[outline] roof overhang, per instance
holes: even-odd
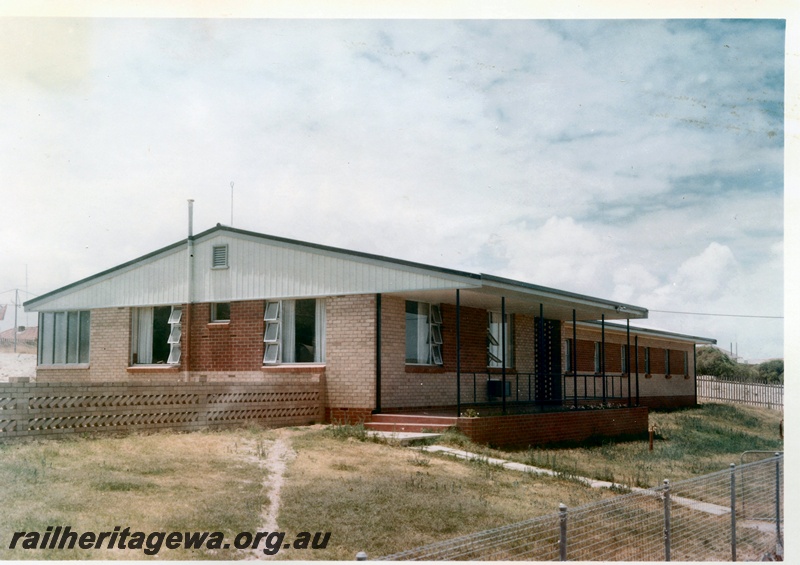
[[[679,341],[701,345],[713,345],[717,343],[716,339],[672,332],[630,325],[630,330],[631,334],[642,336]],[[595,330],[599,332],[602,328],[602,323],[595,321],[588,321],[586,322],[578,322],[577,327],[587,329]],[[616,323],[605,323],[606,330],[626,332],[628,328],[624,325]]]
[[[576,320],[623,319],[638,319],[647,318],[649,312],[645,308],[531,284],[485,274],[480,274],[480,287],[464,288],[460,289],[460,306],[496,311],[500,310],[504,297],[506,312],[536,316],[542,313],[544,318],[565,321],[572,321],[574,312]],[[454,304],[456,300],[455,290],[435,290],[398,293],[406,298],[429,302]]]

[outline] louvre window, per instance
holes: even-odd
[[[292,363],[323,363],[325,359],[325,301],[321,299],[303,299],[301,300],[269,301],[266,305],[264,319],[266,323],[264,338],[265,345],[264,364]]]
[[[507,314],[505,322],[502,319],[502,314],[497,312],[488,312],[488,319],[487,337],[488,359],[488,367],[502,367],[503,354],[502,349],[503,331],[505,331],[505,354],[506,368],[514,367],[513,352],[513,324],[508,322],[513,318]]]
[[[46,312],[40,314],[39,326],[41,330],[41,335],[39,340],[38,361],[39,365],[60,364],[89,364],[90,335],[90,311],[71,311],[69,312]]]
[[[136,309],[133,317],[132,340],[132,364],[179,364],[181,356],[181,346],[180,342],[182,334],[181,322],[182,316],[182,308],[175,306],[163,306],[159,307],[148,307]]]
[[[442,323],[441,312],[439,306],[421,302],[406,301],[406,363],[412,364],[443,365],[442,350],[443,339],[441,327]]]
[[[218,269],[227,268],[228,266],[228,244],[224,245],[217,245],[213,246],[212,255],[212,268]]]

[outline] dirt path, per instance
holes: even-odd
[[[278,437],[262,448],[255,447],[256,454],[266,449],[266,455],[262,457],[253,454],[250,459],[255,461],[263,468],[267,470],[268,474],[263,484],[268,494],[268,502],[262,510],[261,523],[257,531],[262,532],[278,532],[278,525],[277,520],[280,508],[281,492],[285,477],[287,466],[296,455],[291,446],[290,434],[285,430],[276,430]],[[275,557],[265,555],[262,547],[251,551],[250,559],[266,559]]]

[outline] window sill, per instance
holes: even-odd
[[[265,373],[299,373],[324,374],[326,369],[326,364],[310,363],[305,364],[299,363],[295,364],[291,363],[287,364],[265,365],[261,367],[261,371]]]
[[[167,372],[180,372],[181,368],[180,365],[163,364],[155,364],[151,365],[140,365],[130,366],[127,368],[127,372],[132,373],[144,373]]]
[[[90,364],[86,363],[66,363],[62,364],[57,364],[37,365],[37,370],[86,370],[90,369]]]
[[[435,365],[423,365],[405,364],[405,373],[428,373],[432,374],[439,373],[445,373],[446,371],[443,366]]]
[[[226,320],[224,321],[212,321],[207,323],[207,327],[212,328],[224,328],[229,326],[230,324],[230,320]]]

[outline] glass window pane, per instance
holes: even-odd
[[[168,341],[172,329],[169,320],[175,316],[175,311],[169,306],[163,307],[154,307],[153,312],[152,357],[151,364],[168,363],[170,356],[170,345]]]
[[[440,326],[436,325],[432,325],[431,327],[432,343],[440,346],[443,342],[442,337],[441,330]]]
[[[53,362],[56,364],[62,364],[66,362],[67,330],[67,317],[66,312],[57,312],[55,315],[55,327],[54,350],[54,355]]]
[[[280,314],[280,302],[268,302],[266,308],[265,313],[264,320],[268,321],[277,320]]]
[[[66,362],[74,364],[78,362],[78,342],[79,320],[79,311],[67,312],[67,341]]]
[[[314,362],[314,356],[316,333],[316,327],[315,323],[316,313],[316,299],[295,300],[295,322],[294,327],[295,335],[294,343],[295,353],[294,362]]]
[[[182,307],[172,307],[171,310],[168,321],[169,324],[175,324],[180,323],[182,315]]]
[[[90,311],[82,311],[80,314],[79,359],[79,363],[89,363],[90,357],[89,355],[90,351],[90,330],[91,326],[90,319]]]
[[[230,311],[231,307],[230,303],[216,303],[212,305],[211,310],[212,314],[210,319],[215,322],[218,321],[230,321]]]
[[[180,361],[181,353],[181,349],[180,344],[174,344],[170,349],[170,351],[167,362],[169,364],[178,364]]]
[[[53,364],[54,330],[54,313],[42,313],[40,319],[41,332],[39,349],[40,349],[39,363],[43,365]]]
[[[406,301],[406,363],[425,364],[430,363],[429,308],[429,304],[410,301]]]
[[[263,362],[266,364],[273,364],[277,363],[280,348],[279,344],[275,343],[273,344],[268,344],[266,348]]]
[[[169,336],[168,343],[173,344],[180,343],[182,332],[180,326],[174,326],[171,331]]]
[[[264,339],[265,342],[277,342],[279,338],[279,332],[280,324],[277,322],[271,322],[267,324]]]

